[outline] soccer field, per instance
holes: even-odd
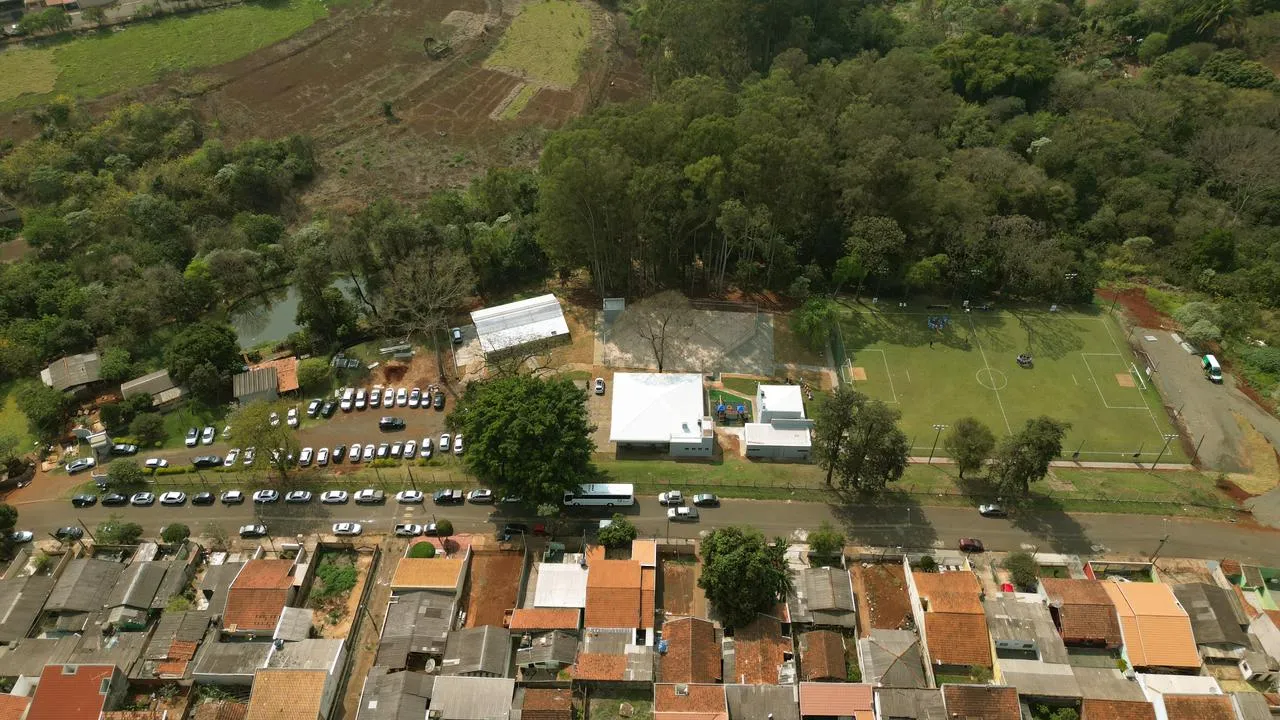
[[[949,425],[962,416],[974,416],[991,427],[998,437],[1020,428],[1026,420],[1043,414],[1072,424],[1063,445],[1065,458],[1078,451],[1080,460],[1153,462],[1165,442],[1165,434],[1175,432],[1152,381],[1133,369],[1134,357],[1119,326],[1107,313],[1079,314],[1021,310],[994,312],[904,311],[878,312],[846,308],[840,323],[836,352],[842,378],[860,391],[901,409],[903,428],[912,439],[913,455],[927,455],[935,439],[935,424]],[[1160,462],[1187,461],[1181,445],[1174,439]],[[1033,367],[1021,368],[1015,359],[1024,352],[1034,358]]]

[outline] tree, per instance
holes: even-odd
[[[202,536],[209,548],[213,550],[226,550],[229,546],[229,538],[226,530],[217,522],[210,521],[205,524],[202,532]]]
[[[97,543],[105,545],[129,545],[136,544],[141,537],[144,531],[140,524],[129,522],[124,522],[119,515],[112,514],[106,521],[98,525],[95,535]]]
[[[118,488],[126,488],[141,485],[144,481],[144,470],[136,461],[126,458],[120,458],[110,463],[108,467],[108,482]]]
[[[13,531],[18,519],[18,510],[11,505],[0,502],[0,534],[7,535]]]
[[[153,447],[163,442],[167,434],[165,429],[163,417],[157,413],[141,413],[134,418],[129,427],[131,435],[144,447]]]
[[[437,523],[437,535],[443,542],[453,535],[455,531],[452,522],[447,519],[440,519]]]
[[[753,621],[758,613],[770,610],[783,600],[793,585],[785,555],[787,544],[781,537],[770,542],[756,529],[733,526],[714,530],[706,536],[701,545],[703,568],[698,584],[728,627],[742,627]]]
[[[1037,585],[1039,577],[1039,566],[1035,559],[1030,553],[1023,551],[1015,551],[1007,556],[1003,563],[1003,567],[1010,572],[1012,581],[1015,587],[1022,589],[1032,589]]]
[[[964,417],[955,421],[943,439],[943,448],[957,465],[960,477],[964,478],[964,472],[980,470],[995,448],[995,438],[992,432],[985,424],[973,417]]]
[[[71,409],[70,399],[63,393],[39,382],[31,381],[21,385],[17,393],[17,404],[19,409],[26,417],[32,433],[43,440],[50,441],[62,435]]]
[[[637,536],[637,529],[626,517],[619,513],[614,513],[608,525],[598,530],[597,539],[604,547],[612,549],[628,546]]]
[[[895,220],[885,217],[863,217],[855,220],[850,227],[850,234],[845,244],[849,267],[857,267],[860,271],[857,275],[860,284],[855,290],[855,295],[860,294],[862,279],[869,275],[881,279],[896,265],[896,261],[905,248],[906,236]]]
[[[299,362],[298,375],[299,386],[305,390],[326,390],[333,376],[332,366],[322,358],[309,358]]]
[[[449,316],[459,308],[474,289],[475,279],[468,259],[461,253],[450,249],[430,250],[419,249],[413,252],[391,268],[381,295],[382,305],[380,317],[388,330],[426,338],[435,332],[447,329]],[[443,356],[437,343],[437,363],[440,374],[444,375]]]
[[[414,544],[409,550],[407,557],[418,559],[426,559],[433,558],[436,554],[436,549],[432,543],[423,541]]]
[[[44,27],[56,32],[65,31],[71,27],[71,19],[70,14],[60,7],[49,7],[42,11],[40,14]]]
[[[670,348],[677,346],[687,339],[692,327],[693,308],[685,296],[675,291],[666,291],[645,299],[629,308],[626,312],[634,323],[636,332],[648,345],[652,353],[659,373],[663,372]]]
[[[82,17],[86,22],[90,22],[100,27],[107,21],[105,8],[101,7],[89,7],[81,11]]]
[[[330,348],[339,344],[357,330],[357,314],[354,306],[340,289],[330,286],[324,287],[317,292],[312,288],[301,289],[311,284],[301,283],[294,286],[300,288],[299,302],[295,317],[296,323],[307,329],[318,346]]]
[[[995,37],[985,34],[970,33],[947,40],[933,49],[933,54],[940,64],[950,72],[956,92],[974,100],[986,99],[998,95],[1009,95],[1031,100],[1051,81],[1057,70],[1056,53],[1051,43],[1044,38],[1024,37],[1011,33]]]
[[[119,383],[129,380],[133,373],[133,369],[130,352],[126,349],[121,347],[111,347],[102,352],[100,360],[100,376],[102,380]]]
[[[270,415],[274,410],[280,416],[284,415],[283,408],[277,404],[261,401],[243,405],[234,413],[229,422],[235,429],[237,441],[244,446],[258,448],[257,454],[258,460],[265,460],[268,466],[277,470],[282,480],[287,478],[292,465],[289,458],[298,456],[300,445],[296,434],[282,420],[273,426],[270,420]]]
[[[845,542],[845,536],[837,530],[828,522],[824,521],[817,531],[811,532],[808,536],[808,543],[812,553],[821,557],[830,557],[837,556],[842,553]]]
[[[900,479],[907,466],[909,440],[897,425],[901,412],[842,385],[826,399],[818,413],[814,429],[814,451],[819,463],[827,472],[827,484],[838,478],[841,486],[866,494],[879,493],[888,483]]]
[[[225,325],[206,322],[199,322],[187,326],[174,337],[165,348],[165,363],[175,384],[185,384],[199,366],[209,364],[218,375],[223,376],[242,366],[239,343],[235,331]]]
[[[826,346],[836,319],[834,302],[825,298],[811,298],[798,310],[791,317],[792,328],[809,348],[815,350],[822,350]]]
[[[161,539],[168,544],[176,544],[184,542],[190,535],[190,529],[187,525],[180,523],[171,523],[163,528],[161,532]]]
[[[993,484],[1004,497],[1025,498],[1029,493],[1030,483],[1043,479],[1048,471],[1050,462],[1061,454],[1063,437],[1071,425],[1045,416],[1041,416],[1027,421],[1024,427],[1001,442],[990,470],[990,477]]]
[[[825,480],[828,487],[832,485],[835,472],[843,455],[843,449],[856,412],[865,398],[849,386],[840,385],[822,403],[815,419],[813,435],[813,452],[819,464],[826,472]]]
[[[18,435],[12,433],[0,432],[0,466],[11,474],[21,473],[25,468],[25,463],[20,452]]]
[[[448,420],[449,427],[467,437],[467,453],[462,457],[466,467],[482,485],[492,488],[500,495],[521,496],[529,503],[558,502],[565,492],[588,480],[592,473],[591,455],[595,448],[591,435],[595,428],[590,422],[584,392],[566,378],[545,379],[526,376],[509,376],[471,383]]]

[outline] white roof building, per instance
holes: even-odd
[[[748,457],[799,460],[808,460],[810,456],[812,421],[805,417],[803,390],[799,385],[762,385],[758,385],[755,400],[756,422],[748,423],[744,426],[745,453]]]
[[[534,607],[573,608],[585,608],[586,602],[588,569],[579,564],[575,563],[539,563],[535,588]]]
[[[714,445],[714,421],[706,414],[702,377],[695,373],[615,373],[613,380],[613,391],[610,441],[623,446],[646,446],[666,450],[675,456],[711,456]]]
[[[490,308],[485,308],[471,313],[472,320],[476,328],[482,351],[486,354],[499,352],[529,343],[559,337],[568,337],[569,330],[558,300],[552,293]]]

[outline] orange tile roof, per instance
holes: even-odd
[[[799,701],[801,717],[818,716],[853,717],[859,720],[869,720],[874,717],[873,706],[873,688],[870,684],[801,682],[799,686]]]
[[[245,720],[316,720],[322,710],[321,703],[328,674],[323,670],[274,669],[261,669],[256,672]]]
[[[653,540],[647,540],[637,539],[632,541],[631,558],[633,561],[638,562],[643,566],[656,566],[657,550],[657,543]]]
[[[641,572],[640,617],[640,628],[653,628],[655,620],[656,596],[656,567],[644,566]]]
[[[508,625],[511,630],[541,630],[562,629],[575,630],[580,628],[581,611],[576,608],[520,608],[513,611]]]
[[[711,622],[698,618],[681,618],[665,623],[662,629],[662,638],[667,644],[667,652],[660,657],[660,683],[714,683],[722,680],[721,645],[716,639],[715,628]]]
[[[1070,643],[1102,643],[1109,647],[1118,647],[1122,641],[1119,622],[1115,612],[1115,607],[1100,581],[1092,580],[1046,578],[1042,581],[1050,602],[1058,608],[1060,631],[1064,641]]]
[[[223,700],[196,705],[191,720],[244,720],[248,707],[246,703]]]
[[[1116,608],[1124,638],[1126,651],[1134,667],[1199,668],[1201,662],[1188,616],[1177,603],[1171,589],[1166,585],[1155,583],[1126,583],[1104,582],[1103,586]]]
[[[758,614],[754,621],[744,627],[737,629],[734,634],[735,669],[736,677],[726,678],[727,682],[746,684],[777,684],[779,677],[779,667],[784,660],[784,653],[791,649],[790,642],[782,634],[780,621],[776,618]]]
[[[724,686],[717,684],[689,684],[679,686],[688,692],[684,694],[676,694],[677,684],[659,683],[654,685],[654,702],[653,709],[655,713],[691,713],[710,714],[727,713],[727,704]]]
[[[397,589],[455,589],[461,583],[465,559],[434,558],[402,558],[397,566],[390,587]]]
[[[1243,589],[1238,586],[1233,584],[1231,588],[1237,596],[1239,606],[1243,609],[1248,619],[1251,620],[1258,618],[1263,613],[1251,603],[1248,600]]]
[[[953,720],[1021,720],[1021,712],[1016,688],[1004,686],[953,685],[943,685],[943,692],[947,716]]]
[[[648,606],[650,610],[647,618],[643,616],[645,603],[644,573],[640,564],[630,560],[597,560],[589,564],[584,625],[588,627],[605,628],[629,628],[652,627],[653,617],[651,600]]]
[[[116,671],[115,665],[45,665],[38,686],[29,707],[26,720],[98,720],[106,701],[106,694],[102,692],[104,681],[112,679]],[[64,672],[64,668],[74,669],[70,674]]]
[[[598,680],[602,681],[613,680],[620,681],[624,679],[627,663],[627,659],[625,655],[594,653],[579,653],[573,671],[573,678],[580,680]]]
[[[641,565],[637,562],[630,560],[601,560],[595,561],[589,565],[587,588],[630,588],[637,589],[641,587]]]
[[[1156,720],[1154,706],[1149,702],[1143,701],[1084,699],[1082,705],[1080,720]]]
[[[31,698],[24,696],[13,695],[5,693],[0,695],[0,720],[20,720],[30,704]]]
[[[247,562],[229,588],[222,620],[223,628],[233,631],[261,631],[274,630],[288,599],[293,580],[291,573],[294,561],[274,559],[257,559]]]
[[[1239,576],[1242,574],[1242,570],[1241,563],[1237,560],[1224,558],[1220,562],[1221,569],[1226,577]]]
[[[200,643],[196,641],[175,641],[172,642],[168,651],[168,658],[172,660],[192,660]]]
[[[991,647],[985,616],[957,613],[941,613],[931,612],[925,614],[925,635],[930,656],[935,663],[976,666],[992,668]]]
[[[932,573],[912,572],[913,580],[922,599],[927,599],[927,612],[964,613],[982,615],[984,611],[980,599],[982,588],[976,576],[971,572]]]
[[[1175,695],[1165,694],[1163,699],[1167,720],[1237,720],[1234,706],[1230,698],[1223,696],[1197,695]]]
[[[186,669],[189,664],[189,660],[180,660],[176,661],[160,662],[155,667],[155,676],[168,679],[181,679],[185,674]]]
[[[803,680],[833,679],[844,681],[847,677],[844,638],[839,634],[829,630],[819,630],[806,633],[800,636],[800,656]]]
[[[277,392],[284,393],[299,390],[298,372],[299,360],[295,355],[290,357],[267,361],[250,366],[250,370],[274,368],[277,374]]]
[[[549,689],[527,688],[524,693],[524,699],[522,709],[522,720],[573,720],[572,692],[569,688],[557,689]]]
[[[100,720],[166,720],[166,712],[157,710],[155,711],[149,710],[117,710],[103,712],[100,717]]]

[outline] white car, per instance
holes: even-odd
[[[667,506],[678,506],[683,504],[683,499],[682,492],[678,490],[671,490],[673,491],[662,492],[658,497],[660,505]]]
[[[356,503],[368,504],[379,503],[383,502],[385,498],[383,491],[371,488],[366,488],[356,492],[354,499]]]
[[[313,460],[314,452],[313,448],[309,447],[306,447],[301,450],[299,457],[299,467],[308,467]]]
[[[601,377],[597,377],[594,381],[594,391],[596,395],[605,395],[605,380]]]
[[[404,490],[397,493],[395,497],[397,502],[403,504],[419,504],[424,500],[424,495],[421,491],[413,490]]]
[[[271,489],[260,489],[262,490],[255,491],[252,496],[255,503],[264,504],[274,503],[274,502],[278,501],[280,496],[278,491]]]
[[[163,458],[149,458],[145,461],[144,466],[146,469],[155,470],[169,466],[169,462]]]
[[[492,490],[486,489],[477,489],[469,492],[466,497],[467,501],[476,504],[489,504],[494,502],[494,495]]]
[[[391,408],[395,407],[396,401],[395,395],[391,389],[387,388],[383,394],[382,408]]]
[[[695,521],[699,518],[699,513],[696,507],[679,506],[681,507],[668,507],[667,516],[669,520],[682,521]]]
[[[380,386],[376,386],[370,391],[368,400],[369,406],[375,408],[381,406],[382,390]]]
[[[363,461],[368,462],[373,460],[376,450],[374,443],[369,443],[364,446],[362,457]]]
[[[321,502],[325,504],[344,504],[348,502],[349,496],[349,492],[342,490],[330,490],[324,492],[321,496]]]
[[[453,444],[453,452],[455,456],[460,456],[464,453],[463,435],[459,434],[454,437]]]
[[[415,387],[409,392],[408,401],[408,407],[413,408],[418,408],[422,397],[420,388]]]
[[[348,455],[350,463],[357,463],[361,461],[362,449],[362,444],[356,443],[351,445]]]
[[[133,495],[130,500],[130,504],[137,506],[151,506],[155,501],[155,495],[150,492],[138,492]]]
[[[441,434],[439,440],[439,445],[440,451],[447,454],[452,442],[452,435],[446,432]]]
[[[280,423],[280,418],[277,412],[272,411],[269,416],[269,425],[272,427],[277,427]]]
[[[267,527],[263,524],[250,524],[241,526],[239,530],[240,537],[245,538],[257,538],[264,537],[267,533]]]
[[[421,447],[419,452],[421,457],[424,459],[428,459],[432,457],[433,451],[433,443],[430,437],[423,438]]]
[[[394,535],[400,537],[415,537],[422,534],[422,526],[418,524],[408,523],[395,524]]]
[[[340,536],[357,536],[361,534],[362,528],[361,523],[345,522],[342,522],[333,524],[333,534]]]
[[[160,495],[159,499],[160,505],[174,506],[181,505],[186,502],[186,496],[184,492],[178,491],[166,491]]]
[[[289,427],[296,428],[299,426],[299,418],[298,409],[295,407],[290,407],[287,413],[287,419],[286,421]]]
[[[305,504],[310,502],[312,498],[312,494],[310,491],[302,490],[295,490],[287,493],[285,497],[285,502],[293,504]]]
[[[979,505],[979,514],[985,517],[1000,518],[1008,517],[1008,513],[1001,505],[993,503]]]
[[[396,405],[403,407],[408,406],[408,393],[406,389],[402,387],[397,389],[395,396]]]
[[[361,411],[367,409],[367,393],[365,389],[361,388],[356,391],[354,405],[355,409]]]
[[[330,457],[330,451],[326,446],[317,452],[316,462],[319,466],[323,467],[328,465]]]
[[[9,536],[11,541],[15,543],[22,543],[31,542],[34,538],[34,533],[31,531],[14,531]],[[412,526],[418,528],[420,533],[420,526]]]
[[[243,464],[247,466],[253,464],[256,456],[256,447],[249,447],[244,452],[244,457]]]
[[[232,448],[227,454],[224,459],[224,467],[232,467],[237,463],[241,450],[238,448]]]
[[[232,427],[229,425],[225,425],[221,433],[221,439],[227,439],[231,437]]]
[[[392,459],[400,459],[402,456],[403,446],[401,442],[395,442],[390,445],[388,457]]]
[[[239,504],[244,502],[244,495],[242,491],[238,490],[229,490],[222,493],[221,500],[224,504]]]
[[[211,445],[215,440],[216,430],[211,426],[206,426],[203,430],[201,437],[201,441],[203,445]]]
[[[199,432],[196,428],[192,427],[187,430],[185,437],[185,446],[189,448],[193,448],[197,446],[199,442]]]
[[[402,458],[410,460],[417,458],[417,443],[413,440],[409,440],[404,443]]]

